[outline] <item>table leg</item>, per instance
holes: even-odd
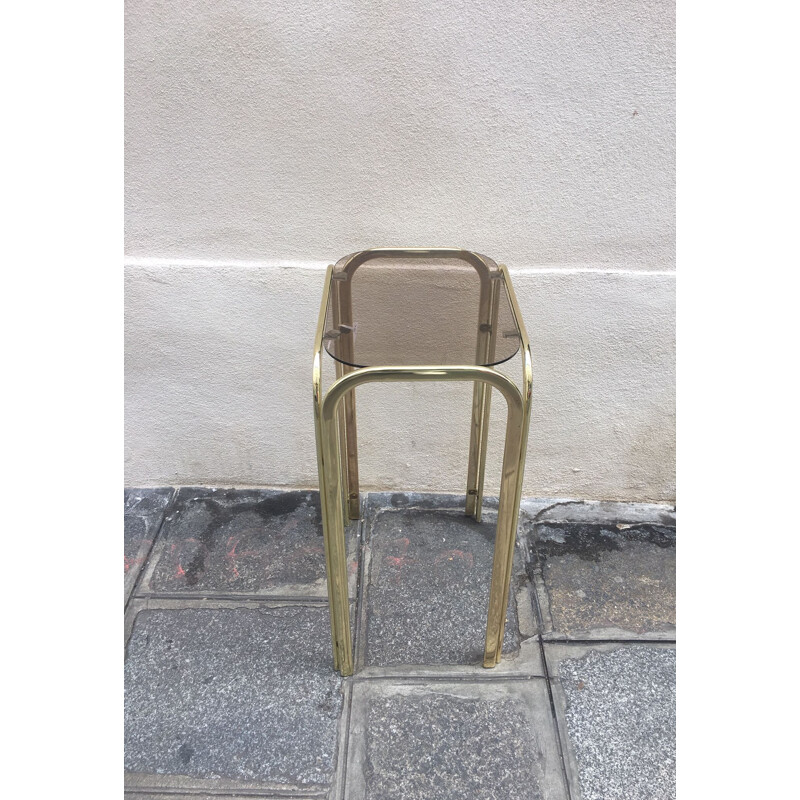
[[[474,383],[467,485],[466,513],[480,523],[481,517],[491,397],[491,386],[481,381]],[[487,364],[493,360],[496,347],[497,321],[499,306],[499,293],[498,282],[494,280],[486,280],[482,282],[479,310],[479,326],[476,350],[476,364]]]
[[[359,487],[355,393],[353,389],[344,397],[344,401],[339,410],[339,422],[341,442],[341,452],[346,454],[344,461],[343,501],[346,517],[353,520],[360,518]],[[350,279],[334,281],[334,324],[337,328],[341,323],[353,328],[352,296]],[[354,370],[351,365],[354,360],[354,334],[341,338],[339,346],[341,358],[349,364],[336,363],[336,373],[337,379]]]
[[[522,374],[522,387],[518,394],[521,414],[520,426],[516,435],[512,429],[512,404],[516,406],[516,399],[512,400],[510,394],[505,394],[508,404],[508,417],[495,551],[484,662],[484,667],[493,667],[501,660],[506,611],[513,565],[513,557],[520,506],[532,406],[532,359],[526,331],[522,322],[518,303],[505,264],[498,267],[504,277],[521,340]],[[502,585],[500,585],[498,569],[501,555],[505,557]]]
[[[353,675],[353,662],[349,610],[347,561],[343,511],[340,501],[342,481],[341,457],[335,417],[327,423],[320,415],[316,415],[318,441],[320,490],[327,577],[334,657],[334,666],[344,676]]]
[[[525,462],[528,423],[530,411],[530,398],[519,395],[512,399],[507,393],[508,411],[493,565],[483,667],[493,668],[501,659],[508,600],[522,488],[522,480]]]
[[[343,479],[341,471],[341,455],[337,430],[338,406],[346,394],[362,383],[373,381],[391,382],[414,381],[480,381],[490,384],[503,393],[507,403],[507,419],[503,468],[484,658],[484,666],[493,667],[500,660],[521,492],[530,403],[530,381],[526,381],[524,397],[508,377],[494,370],[480,366],[426,367],[382,367],[362,368],[342,377],[333,384],[322,402],[317,406],[320,477],[321,494],[324,502],[323,523],[328,571],[328,587],[332,623],[336,665],[343,676],[351,675],[353,671],[347,588],[347,573],[343,508],[339,501]]]
[[[346,477],[345,487],[347,515],[350,520],[356,520],[360,518],[359,478],[358,470],[355,392],[353,389],[345,397],[343,403],[345,427],[344,448],[346,455],[345,471]]]
[[[481,517],[485,462],[485,450],[488,439],[488,417],[491,395],[490,387],[480,381],[474,384],[470,436],[470,445],[468,471],[466,505],[466,514],[480,521]]]

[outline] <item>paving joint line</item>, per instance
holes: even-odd
[[[327,597],[295,595],[262,595],[215,593],[157,592],[150,592],[135,595],[138,600],[169,600],[184,601],[213,600],[259,602],[269,602],[296,603],[306,605],[313,604],[327,607],[328,603]]]
[[[360,650],[361,632],[361,614],[364,592],[364,567],[366,552],[366,536],[367,498],[366,493],[361,502],[361,513],[358,523],[358,544],[359,566],[356,585],[354,638],[353,645],[355,661]],[[343,740],[340,744],[342,751],[339,765],[342,771],[342,775],[337,777],[334,788],[334,796],[341,800],[345,800],[347,787],[349,754],[349,743],[351,735],[353,692],[355,684],[353,675],[343,679],[344,685],[348,686],[346,715],[346,719],[343,728]]]
[[[350,678],[355,683],[381,682],[404,683],[494,683],[512,681],[519,682],[537,680],[544,680],[545,676],[525,674],[503,674],[479,676],[480,675],[443,674],[413,676],[399,674],[377,675],[355,675]]]
[[[627,638],[580,639],[558,638],[552,639],[543,639],[543,644],[557,644],[561,645],[566,644],[585,645],[626,644],[640,644],[644,645],[665,644],[677,644],[676,639],[655,639],[645,638],[641,639]]]
[[[538,632],[537,636],[550,707],[554,728],[559,757],[562,769],[562,774],[567,794],[567,800],[573,800],[573,794],[568,772],[556,709],[551,677],[544,647],[543,630],[544,625],[535,582],[526,569],[526,578],[531,584],[534,611],[537,619]],[[525,542],[525,558],[527,563],[531,563],[528,558],[532,548],[535,555],[533,566],[534,571],[538,565],[539,558],[536,549],[530,547],[531,543],[526,532],[524,536]],[[533,524],[544,511],[563,503],[555,503],[554,505],[542,510],[535,515]]]
[[[148,795],[157,796],[161,795],[190,796],[201,798],[216,797],[252,797],[279,800],[288,800],[292,797],[296,800],[310,800],[317,798],[324,800],[327,796],[329,790],[307,789],[288,790],[241,788],[227,790],[207,788],[203,789],[195,787],[188,788],[166,787],[128,787],[123,789],[126,795]]]
[[[366,514],[367,499],[362,500],[361,516],[358,523],[359,546],[358,544],[359,566],[356,584],[355,615],[353,651],[354,664],[358,667],[358,659],[362,649],[361,644],[361,638],[365,633],[362,624],[362,611],[366,615],[365,599],[366,569],[366,531],[367,525]]]
[[[365,497],[360,524],[360,530],[361,536],[359,570],[357,584],[354,654],[354,670],[362,668],[366,657],[368,623],[367,618],[368,612],[366,596],[369,582],[368,577],[368,563],[371,559],[371,549],[368,556],[368,539],[371,546],[373,517],[368,512],[368,499]]]
[[[170,498],[163,512],[157,529],[152,539],[145,558],[129,595],[126,599],[124,607],[124,613],[127,613],[130,604],[136,596],[149,564],[149,560],[163,530],[165,521],[168,515],[176,501],[178,493],[178,487],[169,487],[173,490]]]
[[[349,753],[349,744],[351,732],[353,695],[354,684],[352,676],[344,679],[345,683],[348,687],[347,698],[346,718],[344,726],[344,740],[341,745],[342,749],[340,767],[342,771],[341,776],[335,776],[336,780],[333,786],[334,792],[334,797],[338,797],[338,800],[345,800],[347,788]],[[336,792],[340,790],[340,794]]]
[[[558,750],[562,768],[562,773],[567,792],[568,800],[572,800],[573,796],[566,764],[566,760],[562,743],[562,739],[557,716],[549,668],[547,661],[542,638],[540,632],[539,637],[539,642],[542,664],[547,688],[552,720],[553,720]]]

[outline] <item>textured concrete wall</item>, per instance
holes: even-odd
[[[129,483],[312,484],[316,482],[309,396],[309,355],[324,264],[356,249],[377,245],[460,246],[482,251],[511,266],[536,353],[536,396],[525,492],[630,499],[670,499],[674,494],[673,371],[674,159],[674,8],[661,2],[358,3],[336,0],[282,4],[252,0],[197,0],[180,3],[128,0],[126,24],[127,479]],[[360,411],[363,478],[372,487],[462,489],[469,413],[468,387],[364,387]],[[498,400],[489,473],[498,472],[503,401]],[[449,408],[463,394],[463,420]]]
[[[131,484],[315,485],[316,471],[310,379],[312,344],[325,266],[220,266],[130,266],[126,280],[127,478]],[[670,273],[545,271],[531,270],[513,275],[534,352],[534,403],[525,486],[527,494],[630,499],[670,500],[674,495],[674,392],[673,277]],[[358,389],[359,439],[362,481],[371,487],[464,491],[471,398],[468,384],[367,385]],[[502,398],[495,394],[487,470],[487,490],[498,490],[505,410]],[[508,373],[519,376],[519,360],[509,363]],[[325,358],[328,377],[333,373],[331,358]]]

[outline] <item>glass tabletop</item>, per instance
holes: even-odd
[[[333,267],[323,340],[324,347],[334,359],[350,366],[495,365],[511,359],[520,348],[520,337],[502,273],[492,259],[469,251],[457,250],[400,250],[383,249],[362,251],[343,258]]]

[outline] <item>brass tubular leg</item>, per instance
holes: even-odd
[[[487,400],[490,396],[490,391],[484,382],[476,382],[473,391],[472,412],[470,430],[470,443],[468,469],[466,497],[466,514],[480,522],[482,502],[482,466],[485,462],[484,443],[484,430],[489,428],[486,424]]]
[[[351,391],[345,398],[344,403],[346,424],[347,484],[348,517],[352,520],[360,519],[359,475],[358,471],[357,448],[357,434],[355,400],[355,392]]]
[[[522,491],[532,404],[532,383],[531,356],[529,347],[526,343],[522,351],[523,365],[522,408],[523,413],[521,434],[519,446],[519,458],[517,471],[513,509],[513,519],[511,524],[512,536],[512,545],[508,557],[504,588],[504,597],[508,597],[511,576],[513,569],[513,550],[518,522]],[[503,631],[500,632],[500,648],[497,654],[497,662],[499,662],[501,655]]]
[[[481,517],[490,406],[491,402],[491,386],[483,382],[475,382],[473,396],[467,486],[466,513],[480,522]],[[496,280],[486,280],[482,282],[479,312],[479,329],[476,350],[476,364],[488,364],[494,357],[497,329],[497,318],[499,306],[499,288]]]
[[[339,439],[335,426],[340,401],[359,384],[374,381],[394,382],[411,381],[481,381],[493,386],[502,392],[507,402],[507,420],[498,523],[494,557],[484,658],[484,666],[493,666],[500,661],[521,488],[521,475],[524,462],[524,440],[523,421],[526,415],[522,396],[514,383],[503,374],[489,368],[464,366],[446,367],[421,366],[417,367],[373,367],[359,369],[345,375],[333,384],[322,402],[320,420],[322,446],[320,480],[328,500],[323,517],[333,632],[339,670],[343,676],[352,674],[353,666],[350,632],[343,508],[336,500],[340,495],[342,479],[340,464]]]
[[[359,482],[357,446],[356,405],[355,390],[351,390],[344,398],[345,442],[346,464],[347,481],[346,486],[348,518],[354,520],[360,517]],[[341,283],[340,294],[342,306],[342,313],[348,324],[353,325],[352,298],[350,279]],[[355,334],[347,339],[345,359],[353,363],[354,359],[353,345]],[[345,367],[345,373],[352,371],[353,367]]]
[[[333,281],[331,299],[333,315],[333,329],[338,329],[341,324],[346,322],[342,313],[341,288],[341,281]],[[340,450],[344,451],[346,436],[346,422],[344,414],[344,408],[340,408],[336,426],[340,441]],[[343,508],[347,509],[347,482],[345,477],[341,485],[340,498]],[[335,360],[335,375],[337,380],[345,374],[345,366],[341,361]],[[336,342],[336,354],[344,358],[344,345],[340,337]]]
[[[518,392],[515,398],[507,397],[508,411],[496,534],[483,667],[494,667],[501,658],[511,573],[512,569],[521,489],[521,475],[524,465],[523,440],[525,436],[523,426],[525,417],[523,400]]]
[[[350,519],[358,519],[360,514],[355,394],[353,390],[345,396],[344,402],[339,412],[339,425],[341,441],[341,452],[347,454],[343,464],[345,475],[342,491],[346,516]],[[334,325],[344,324],[353,326],[351,283],[349,276],[347,280],[334,281]],[[339,353],[344,360],[352,363],[354,359],[353,346],[353,335],[341,339]],[[352,371],[353,367],[336,361],[336,379]]]
[[[505,265],[500,265],[500,270],[504,276],[512,308],[521,337],[521,349],[523,378],[521,392],[518,393],[521,416],[518,436],[512,436],[511,413],[511,399],[506,395],[509,406],[509,420],[507,426],[493,571],[485,653],[484,658],[484,667],[494,667],[501,659],[505,620],[513,563],[514,550],[522,490],[532,403],[532,358],[526,330],[522,322],[518,303]],[[502,558],[506,562],[501,566]],[[503,582],[500,586],[500,574]]]
[[[328,303],[333,265],[329,265],[325,276],[323,294],[319,315],[316,334],[312,375],[313,393],[313,408],[319,483],[321,513],[323,522],[323,534],[325,546],[326,573],[328,585],[328,597],[332,596],[333,587],[330,555],[331,551],[328,542],[329,527],[326,521],[331,505],[326,489],[323,449],[322,406],[323,402],[322,389],[322,343]],[[337,621],[333,606],[329,601],[333,650],[334,669],[339,669],[339,659],[337,642],[338,638]]]
[[[507,606],[510,586],[510,581],[513,570],[513,559],[521,500],[531,410],[532,396],[530,384],[523,386],[524,395],[522,399],[523,411],[521,436],[519,442],[519,450],[515,485],[509,485],[509,490],[514,489],[514,499],[511,507],[510,536],[510,542],[506,556],[505,574],[502,595]],[[484,666],[493,666],[501,660],[505,621],[505,613],[501,618],[501,626],[498,636],[494,664],[487,664],[488,646],[484,656]],[[498,513],[498,537],[496,541],[496,546],[499,539],[500,525],[500,516]],[[505,474],[505,456],[504,458],[504,476]]]
[[[320,476],[320,489],[327,574],[328,592],[334,655],[334,666],[344,676],[353,675],[353,660],[350,628],[346,548],[342,507],[338,501],[341,495],[343,480],[336,417],[326,420],[321,413],[317,429],[318,439],[321,443]]]
[[[329,542],[330,527],[327,520],[331,507],[337,505],[337,497],[329,498],[326,478],[326,462],[323,450],[323,432],[321,415],[322,405],[321,387],[317,367],[314,384],[314,417],[319,483],[321,513],[323,522],[323,532],[331,628],[334,668],[339,669],[340,665],[338,640],[340,635],[338,622],[333,603],[329,600],[334,596],[334,585],[331,558],[332,548]],[[319,353],[315,363],[319,365]]]
[[[344,412],[344,404],[339,409],[337,420],[335,422],[336,429],[339,440],[339,453],[344,452],[346,445],[346,422]],[[340,497],[339,499],[346,516],[348,511],[347,490],[347,477],[345,464],[341,463],[342,475],[342,479],[340,485]],[[342,377],[344,373],[344,369],[342,364],[336,363],[336,379]]]

